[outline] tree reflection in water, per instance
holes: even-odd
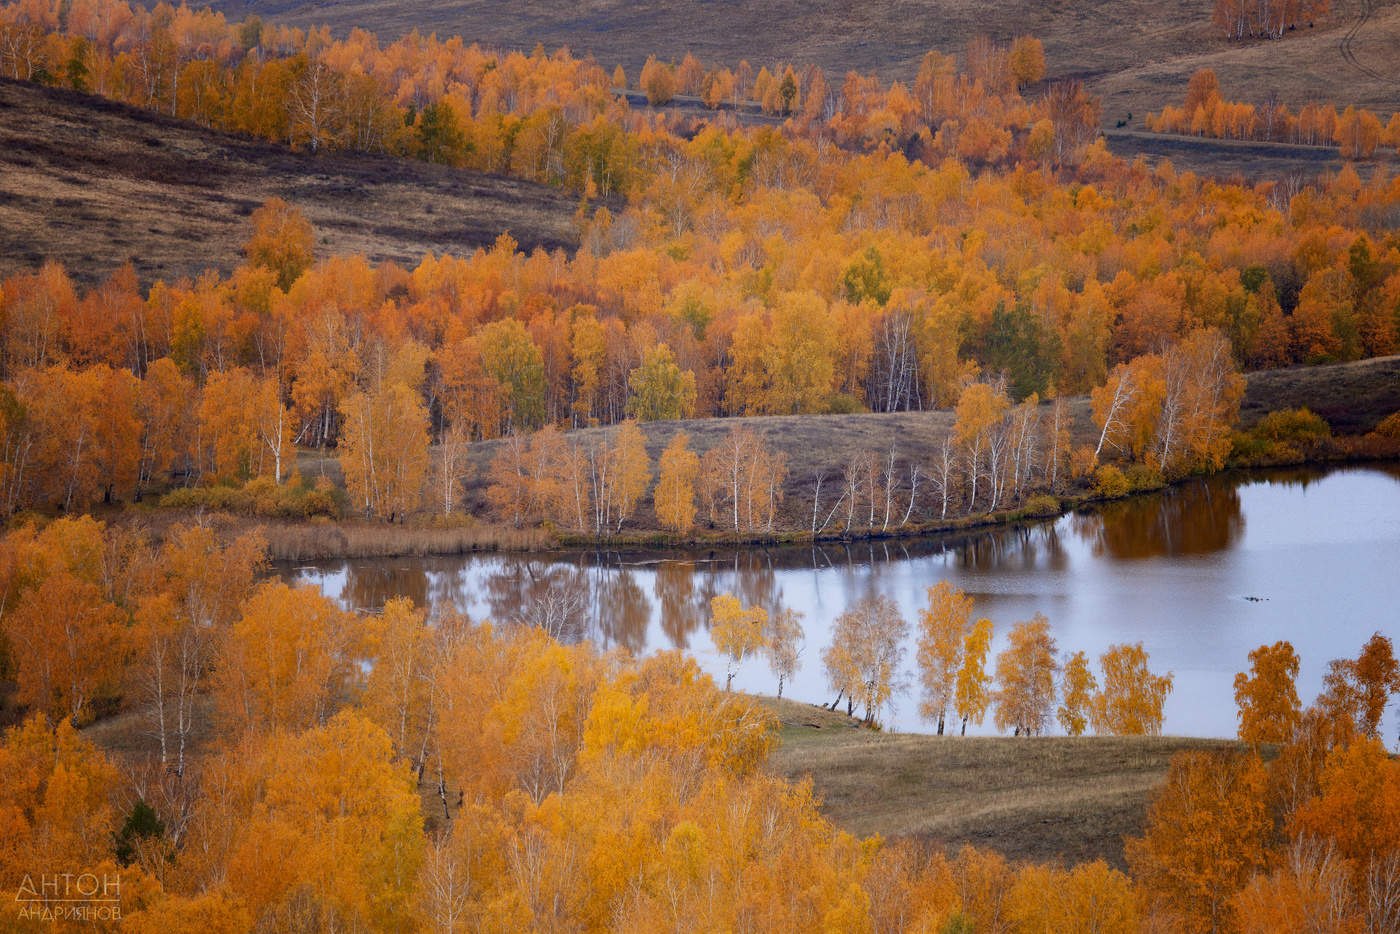
[[[654,591],[660,606],[661,625],[672,646],[681,650],[689,648],[689,638],[702,614],[695,584],[696,566],[693,561],[661,561],[656,565]]]
[[[1246,527],[1236,483],[1218,478],[1188,482],[1155,495],[1105,504],[1095,512],[1075,515],[1072,525],[1076,533],[1091,546],[1095,556],[1123,560],[1165,557],[1206,555],[1229,549],[1242,535]]]
[[[580,568],[538,560],[523,560],[516,562],[506,562],[502,568],[486,577],[485,586],[492,620],[536,626],[560,641],[575,642],[585,638],[589,632],[591,587],[586,573]]]
[[[1011,571],[1030,571],[1039,570],[1062,571],[1068,568],[1069,558],[1060,537],[1059,527],[1053,521],[1039,524],[979,533],[949,544],[956,557],[956,566],[961,570],[986,574]]]
[[[346,562],[343,566],[346,581],[342,599],[346,606],[359,610],[378,611],[388,599],[400,596],[408,597],[418,606],[432,605],[428,598],[429,584],[425,565],[416,558]]]
[[[591,616],[596,623],[599,643],[605,647],[620,647],[641,655],[647,647],[647,632],[652,610],[651,603],[637,582],[636,576],[630,568],[618,565],[603,565],[595,571],[594,586],[595,608]]]

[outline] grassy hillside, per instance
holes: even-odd
[[[226,134],[83,95],[0,79],[0,276],[55,258],[79,281],[91,283],[130,259],[143,281],[193,276],[210,267],[226,270],[238,261],[249,214],[268,198],[277,195],[301,208],[318,231],[320,254],[362,253],[372,260],[416,264],[426,251],[468,253],[508,230],[525,247],[571,247],[576,244],[575,199],[557,190],[512,179],[470,173],[403,159],[361,155],[314,156]]]
[[[1230,43],[1211,25],[1209,0],[1089,0],[1085,2],[1025,0],[993,4],[951,0],[914,3],[907,0],[781,0],[760,4],[728,0],[658,0],[644,5],[607,0],[534,0],[505,4],[480,0],[450,0],[432,4],[343,0],[215,0],[210,5],[236,17],[251,13],[297,25],[327,24],[340,34],[357,25],[391,38],[417,28],[510,48],[566,45],[607,65],[623,64],[633,78],[648,54],[677,59],[689,50],[703,59],[733,63],[745,58],[756,66],[776,61],[813,62],[838,75],[850,69],[909,80],[926,50],[959,51],[979,33],[1003,40],[1025,32],[1043,39],[1051,77],[1080,77],[1105,99],[1104,121],[1110,128],[1130,113],[1137,127],[1146,111],[1179,101],[1190,73],[1203,65],[1215,68],[1234,97],[1263,100],[1272,89],[1289,104],[1327,98],[1389,111],[1395,109],[1400,63],[1392,53],[1400,39],[1400,7],[1389,0],[1335,0],[1328,20],[1288,35],[1282,42]]]
[[[832,499],[844,465],[859,452],[886,452],[894,447],[900,459],[932,465],[955,420],[951,410],[940,411],[809,416],[768,416],[737,419],[702,419],[644,424],[648,450],[655,464],[666,444],[679,430],[690,434],[692,449],[703,452],[712,447],[738,422],[762,435],[766,443],[786,456],[788,472],[784,524],[804,528],[810,520],[811,490],[817,473],[826,470],[825,502]],[[1306,406],[1326,418],[1339,435],[1369,432],[1381,418],[1400,409],[1400,355],[1341,364],[1248,373],[1246,393],[1241,408],[1241,425],[1248,428],[1269,411]],[[477,470],[468,484],[468,498],[476,511],[485,510],[485,469],[500,442],[484,442],[471,446]],[[1095,444],[1097,436],[1087,396],[1069,400],[1072,444]],[[302,466],[303,472],[320,468],[309,463]]]
[[[1141,834],[1150,797],[1164,779],[1171,757],[1182,750],[1232,748],[1234,742],[1167,737],[973,738],[878,733],[858,728],[846,716],[802,703],[764,699],[782,719],[781,742],[769,765],[777,773],[795,781],[810,776],[828,817],[856,835],[909,836],[935,846],[954,848],[966,844],[998,850],[1010,858],[1071,863],[1101,858],[1122,869],[1123,837]]]

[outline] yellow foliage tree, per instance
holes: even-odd
[[[1075,651],[1066,662],[1063,671],[1062,703],[1057,711],[1057,718],[1068,736],[1082,736],[1088,726],[1096,690],[1098,685],[1083,651]]]
[[[977,621],[964,637],[962,660],[957,676],[954,692],[954,706],[961,723],[961,734],[965,735],[969,721],[977,725],[982,723],[991,701],[990,686],[991,678],[987,671],[987,661],[993,634],[993,625],[990,619],[982,618]]]
[[[244,247],[244,252],[250,264],[270,269],[276,275],[278,286],[286,291],[306,269],[310,267],[314,259],[314,231],[301,212],[281,199],[273,197],[254,212],[251,218],[252,232]]]
[[[667,445],[659,459],[659,477],[654,496],[656,516],[662,527],[684,534],[693,528],[696,513],[695,486],[700,470],[700,459],[688,446],[689,436],[684,432],[678,432]]]
[[[1174,757],[1166,782],[1150,805],[1144,837],[1129,839],[1124,850],[1129,867],[1147,897],[1146,910],[1176,930],[1202,933],[1234,929],[1233,899],[1255,873],[1266,868],[1272,823],[1265,807],[1266,774],[1257,756],[1220,753],[1187,752]]]
[[[1113,645],[1099,658],[1103,679],[1091,707],[1091,719],[1095,732],[1104,735],[1160,735],[1165,698],[1172,690],[1173,678],[1171,674],[1155,675],[1148,669],[1148,655],[1141,643]]]
[[[1254,746],[1265,742],[1279,744],[1289,741],[1301,722],[1301,706],[1294,683],[1299,669],[1299,659],[1288,641],[1278,641],[1271,646],[1263,645],[1249,653],[1250,674],[1238,673],[1234,681],[1235,698],[1239,709],[1239,739]]]
[[[366,515],[401,520],[421,503],[429,464],[429,436],[427,411],[419,392],[396,380],[369,392],[352,393],[342,404],[341,413],[344,423],[338,456],[344,473],[347,491],[356,508]]]
[[[995,723],[999,730],[1013,729],[1017,736],[1036,736],[1045,730],[1052,710],[1055,694],[1055,675],[1058,670],[1055,641],[1051,635],[1048,619],[1037,613],[1031,620],[1017,623],[1010,633],[1009,646],[997,656],[996,677],[999,688],[995,693],[996,708]]]
[[[234,735],[302,729],[325,723],[356,681],[353,651],[358,637],[356,618],[312,587],[293,588],[280,581],[269,581],[258,588],[244,605],[241,617],[234,623],[222,646],[214,684],[215,703],[223,723]]]
[[[730,690],[738,664],[765,646],[765,628],[768,622],[768,613],[761,607],[744,608],[738,599],[731,594],[724,594],[712,598],[710,634],[715,647],[726,660],[726,691]]]
[[[945,579],[927,589],[928,606],[920,611],[918,626],[920,633],[917,655],[923,694],[919,709],[920,715],[928,721],[937,723],[937,735],[943,735],[948,711],[954,703],[957,678],[963,659],[964,640],[968,632],[973,600]]]
[[[236,824],[225,870],[228,890],[240,899],[261,927],[382,930],[399,928],[414,917],[417,874],[424,850],[423,817],[410,774],[396,762],[388,735],[361,714],[347,710],[305,733],[272,737],[261,749],[247,749],[235,773],[246,810]],[[272,856],[284,871],[267,871]]]

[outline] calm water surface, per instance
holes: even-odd
[[[1233,737],[1236,727],[1232,680],[1256,645],[1281,639],[1291,640],[1302,660],[1298,691],[1306,704],[1317,694],[1329,659],[1354,655],[1376,630],[1400,641],[1400,466],[1221,477],[1031,527],[935,539],[776,549],[638,554],[616,552],[538,556],[479,556],[339,561],[282,570],[287,577],[311,583],[355,609],[377,609],[388,598],[402,594],[440,610],[453,606],[477,619],[515,620],[550,608],[582,637],[639,653],[680,647],[722,680],[725,664],[713,649],[706,627],[708,599],[726,591],[740,594],[745,604],[792,607],[803,615],[806,637],[800,670],[784,695],[815,702],[831,700],[819,660],[834,618],[863,596],[882,594],[897,600],[910,624],[902,689],[883,719],[898,730],[927,731],[917,714],[914,626],[928,586],[946,578],[975,598],[974,613],[994,620],[996,654],[1012,624],[1041,611],[1049,618],[1062,653],[1083,649],[1093,658],[1113,643],[1143,641],[1156,671],[1172,671],[1177,681],[1165,708],[1165,733]],[[777,683],[761,657],[746,662],[734,683],[742,689],[772,693]],[[1394,744],[1400,717],[1389,711],[1384,734]]]

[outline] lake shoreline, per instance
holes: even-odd
[[[1055,496],[1059,509],[1039,511],[1023,507],[942,521],[913,524],[897,529],[815,535],[808,531],[749,533],[719,533],[679,536],[656,530],[630,532],[604,538],[536,529],[515,529],[476,523],[461,526],[393,525],[365,520],[317,521],[277,521],[227,515],[221,516],[229,534],[260,528],[267,540],[269,561],[282,565],[342,560],[412,557],[444,557],[473,554],[550,555],[590,552],[689,552],[922,539],[1052,521],[1069,514],[1158,493],[1194,481],[1213,477],[1299,469],[1329,469],[1400,463],[1395,456],[1343,455],[1252,465],[1233,465],[1213,474],[1194,474],[1115,497],[1105,497],[1091,491]]]
[[[1232,678],[1248,667],[1248,652],[1281,639],[1293,641],[1301,657],[1300,696],[1319,690],[1329,659],[1352,655],[1400,596],[1392,565],[1400,547],[1400,465],[1388,464],[1226,472],[1145,495],[1098,503],[1054,521],[985,527],[938,536],[680,552],[617,550],[332,561],[272,569],[287,584],[312,586],[356,613],[374,614],[390,599],[406,598],[434,613],[539,625],[567,640],[584,639],[639,655],[657,651],[684,650],[722,684],[730,668],[709,634],[710,600],[726,592],[771,614],[791,609],[804,626],[805,661],[784,686],[784,696],[817,704],[833,699],[817,651],[832,643],[834,621],[862,599],[877,595],[893,600],[911,629],[904,643],[898,689],[877,717],[890,732],[926,732],[917,712],[914,623],[927,603],[927,587],[942,579],[965,591],[994,628],[990,659],[1003,649],[1013,623],[1045,615],[1061,650],[1097,658],[1113,645],[1141,643],[1151,655],[1153,671],[1174,673],[1177,686],[1167,700],[1164,735],[1225,739],[1235,735]],[[777,680],[765,657],[738,665],[734,689],[752,693],[774,692]],[[994,727],[972,723],[968,733],[989,734]]]

